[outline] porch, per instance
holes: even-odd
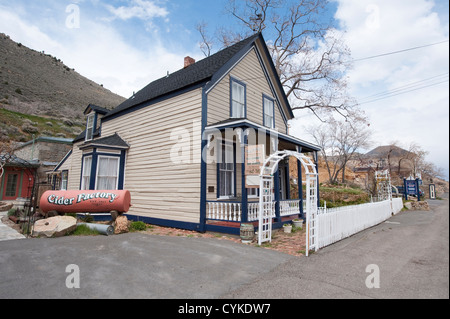
[[[243,209],[243,203],[235,201],[207,201],[207,221],[215,221],[217,225],[221,222],[237,223],[235,227],[239,227],[241,223],[256,222],[259,220],[259,202],[252,201],[247,203],[247,209]],[[303,201],[299,199],[292,200],[272,201],[272,216],[275,222],[290,220],[303,217],[303,213],[304,207],[300,206]]]
[[[240,224],[245,223],[252,223],[258,227],[259,215],[259,172],[253,175],[253,180],[250,184],[248,177],[248,168],[245,158],[246,147],[250,145],[264,145],[263,159],[280,150],[285,150],[306,153],[316,161],[319,148],[296,138],[256,124],[244,119],[232,120],[207,127],[205,131],[207,142],[206,197],[204,216],[205,230],[239,234]],[[272,208],[273,228],[279,228],[286,222],[296,218],[304,218],[304,205],[302,185],[302,164],[297,160],[291,161],[287,158],[280,162],[273,175],[272,202]]]

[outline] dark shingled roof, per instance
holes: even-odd
[[[86,142],[80,146],[80,149],[82,149],[95,146],[107,146],[124,149],[122,148],[128,149],[129,145],[116,133],[114,135],[101,138],[93,140]]]
[[[102,114],[102,115],[106,114],[111,111],[111,110],[95,105],[91,104],[90,103],[86,109],[85,108],[84,115],[90,109],[97,113]]]
[[[151,83],[135,94],[134,96],[127,100],[111,111],[104,117],[105,119],[128,109],[162,96],[173,92],[208,80],[235,55],[246,46],[254,41],[260,34],[256,34],[242,41],[222,50],[211,56],[199,61],[192,65]]]

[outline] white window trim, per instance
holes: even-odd
[[[95,186],[95,190],[99,190],[97,189],[98,181],[98,175],[100,164],[100,159],[103,158],[112,158],[117,160],[118,162],[116,176],[116,182],[115,189],[113,190],[118,190],[119,177],[120,169],[120,157],[114,156],[109,156],[99,155],[98,158],[96,171]]]
[[[230,81],[231,81],[231,97],[230,95],[231,103],[231,118],[245,118],[246,108],[246,85],[241,81],[236,78],[232,77]],[[235,84],[241,86],[243,90],[243,101],[237,101],[237,100],[233,98],[233,85]],[[240,106],[242,106],[242,116],[238,116],[235,114],[233,114],[233,109],[234,111],[233,105],[235,101]]]
[[[274,123],[275,121],[275,102],[273,99],[266,97],[268,96],[263,96],[263,106],[264,118],[264,122],[265,126],[271,129],[274,129],[275,127]],[[272,105],[272,115],[268,114],[266,111],[266,101],[270,102]],[[269,125],[266,121],[266,116],[271,116],[272,118]]]
[[[85,137],[85,141],[90,141],[93,139],[95,130],[95,113],[91,113],[93,114],[89,114],[87,118],[86,129]],[[92,127],[89,126],[89,122],[91,118],[92,120]],[[89,130],[92,130],[91,136],[89,139]]]
[[[222,195],[221,193],[218,199],[231,199],[235,198],[235,194],[236,190],[234,189],[235,179],[235,173],[234,152],[234,148],[233,144],[228,143],[230,142],[223,141],[222,147],[223,146],[225,146],[225,151],[226,153],[226,148],[231,148],[231,153],[233,157],[233,169],[232,171],[228,170],[225,171],[230,172],[232,172],[231,177],[231,191],[232,195]],[[219,167],[219,176],[221,173],[220,162]],[[224,151],[221,146],[221,151],[220,155],[222,156],[222,152]],[[222,183],[223,182],[221,178],[220,183]],[[221,188],[221,185],[218,186]],[[220,192],[220,188],[218,191]],[[222,157],[221,160],[222,162]]]
[[[259,188],[247,188],[247,197],[250,198],[259,198]],[[256,195],[255,195],[251,194],[253,195],[248,194],[248,193],[250,189],[255,189],[256,191]]]
[[[61,184],[60,186],[61,190],[62,190],[66,191],[68,187],[68,173],[70,173],[66,170],[65,170],[61,172]],[[64,173],[65,171],[66,173],[67,179],[65,180],[63,179]],[[66,184],[65,183],[65,188],[64,185],[64,180]]]
[[[84,175],[84,173],[86,165],[85,166],[87,158],[91,159],[91,170],[92,168],[92,156],[85,156],[83,159],[83,163],[81,175],[81,190],[89,190],[89,184],[87,189],[86,189],[85,181],[85,177],[88,176],[89,176],[89,182],[90,184],[91,172],[89,172],[89,175]]]

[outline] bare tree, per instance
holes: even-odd
[[[328,0],[252,0],[240,1],[230,0],[226,10],[242,25],[242,31],[233,31],[228,28],[221,28],[218,32],[218,37],[223,46],[228,46],[256,32],[264,32],[269,40],[267,44],[282,84],[289,99],[293,110],[310,110],[321,120],[332,111],[336,112],[345,118],[349,118],[349,110],[357,104],[349,97],[346,90],[345,69],[349,67],[348,63],[350,54],[349,50],[344,44],[338,31],[332,26],[331,21],[323,21],[327,10]]]
[[[208,37],[206,29],[208,25],[204,22],[197,24],[196,28],[197,30],[200,34],[202,38],[202,40],[200,43],[200,48],[203,53],[206,57],[210,56],[212,51],[213,42],[209,36]]]
[[[329,176],[330,183],[337,183],[339,174],[341,177],[341,181],[345,184],[345,173],[347,165],[355,156],[358,150],[367,148],[370,144],[370,132],[368,128],[367,123],[363,118],[357,116],[358,120],[352,122],[346,121],[338,121],[334,120],[322,125],[312,127],[308,130],[318,145],[322,147],[321,155],[325,162]]]

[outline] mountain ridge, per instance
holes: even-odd
[[[31,137],[30,134],[47,135],[64,135],[71,138],[79,132],[85,121],[83,112],[89,104],[94,104],[111,110],[127,99],[114,93],[80,74],[66,65],[59,59],[43,52],[38,52],[12,40],[8,35],[0,33],[0,110],[2,110],[0,124],[0,133],[16,140],[23,140]],[[61,121],[61,132],[56,129],[54,121],[47,129],[37,127],[37,122],[28,116],[37,116],[45,119]],[[34,129],[29,130],[23,129],[22,125],[34,126],[39,132],[29,133]],[[23,118],[23,123],[11,123],[11,117]],[[11,133],[12,125],[20,132]],[[44,130],[48,134],[42,134]]]

